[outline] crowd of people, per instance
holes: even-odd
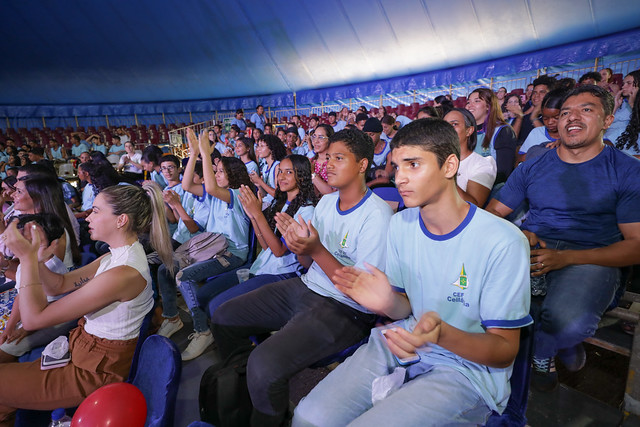
[[[312,116],[306,129],[297,116],[277,127],[268,122],[260,105],[247,121],[239,109],[226,132],[220,124],[198,134],[187,130],[188,159],[181,159],[150,145],[139,153],[125,135],[114,135],[109,148],[89,135],[76,134],[70,154],[53,142],[50,147],[26,145],[18,149],[12,141],[0,148],[3,220],[0,224],[0,269],[19,291],[10,318],[0,336],[0,375],[16,386],[0,390],[0,425],[9,425],[15,408],[48,409],[76,406],[93,390],[126,377],[142,320],[157,301],[163,314],[156,333],[169,337],[184,327],[178,311],[178,289],[188,308],[195,328],[181,357],[185,361],[199,357],[214,342],[222,359],[247,346],[247,383],[253,407],[251,425],[282,425],[289,415],[288,380],[306,367],[368,339],[302,401],[293,414],[293,425],[397,424],[440,425],[452,420],[482,425],[492,413],[504,411],[510,394],[509,381],[522,327],[535,323],[533,387],[548,391],[557,387],[556,356],[569,370],[580,370],[586,361],[582,341],[593,334],[604,311],[614,303],[620,291],[620,267],[640,263],[640,148],[637,141],[640,130],[640,70],[626,75],[621,88],[611,82],[610,69],[573,81],[544,75],[534,80],[523,97],[482,87],[469,94],[466,108],[455,108],[448,96],[437,97],[435,106],[422,108],[413,120],[380,107],[374,114],[363,107],[330,113],[325,121]],[[18,356],[67,334],[71,361],[64,367],[41,371],[39,362],[15,364]],[[218,235],[222,246],[207,258],[188,263],[176,255],[185,244]],[[79,190],[56,176],[54,165],[70,158],[78,160]],[[403,202],[401,210],[378,195],[380,189],[394,189]],[[248,280],[241,282],[235,269],[252,260]],[[93,251],[99,258],[82,266],[80,250]],[[254,260],[252,241],[262,249]],[[120,156],[115,168],[106,157]]]

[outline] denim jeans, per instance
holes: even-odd
[[[331,298],[323,297],[310,290],[298,277],[261,287],[252,292],[236,297],[221,305],[212,316],[212,329],[220,354],[223,359],[236,349],[251,343],[249,337],[276,331],[254,349],[249,358],[247,366],[247,383],[256,416],[256,411],[281,421],[289,406],[289,379],[305,368],[358,342],[368,334],[376,316],[358,311]]]
[[[227,256],[219,256],[215,258],[193,264],[179,271],[181,284],[180,288],[186,303],[190,310],[194,323],[194,328],[196,332],[203,332],[208,329],[206,316],[203,310],[199,306],[196,295],[198,286],[197,282],[205,280],[209,277],[217,275],[240,266],[244,263],[243,259],[231,254]],[[178,315],[176,296],[176,276],[170,274],[163,264],[158,271],[158,285],[163,303],[163,317],[168,318],[174,317]],[[227,262],[220,262],[219,258],[223,258]],[[179,273],[175,264],[175,274]]]
[[[381,334],[374,330],[371,334],[368,343],[363,345],[349,358],[341,364],[315,387],[297,406],[292,423],[292,427],[311,426],[392,426],[397,425],[420,426],[467,425],[484,425],[490,414],[491,410],[469,380],[462,374],[453,368],[436,365],[430,370],[408,381],[374,406],[372,402],[372,384],[375,379],[392,373],[399,365],[388,348]]]
[[[613,300],[620,285],[620,268],[594,265],[572,265],[546,274],[547,294],[543,297],[532,297],[531,313],[536,325],[534,355],[538,358],[547,358],[555,356],[559,350],[572,348],[587,338],[594,335],[601,317]],[[586,249],[566,242],[542,239],[547,243],[547,249]]]
[[[227,301],[238,296],[245,294],[268,284],[296,277],[297,273],[289,273],[277,275],[266,274],[253,276],[248,280],[238,285],[237,275],[233,271],[233,277],[226,277],[227,275],[231,276],[231,272],[221,276],[220,280],[225,280],[225,283],[218,284],[217,280],[205,283],[199,290],[198,295],[201,305],[207,307],[207,313],[210,318],[218,307]],[[216,293],[214,294],[208,289],[212,283],[216,283]],[[203,304],[204,298],[204,293],[208,298]]]

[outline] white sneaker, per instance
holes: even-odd
[[[186,349],[182,353],[181,357],[183,361],[186,361],[194,359],[201,355],[209,345],[211,345],[214,341],[211,331],[207,331],[203,332],[195,332],[191,334],[188,338],[190,342]]]
[[[172,321],[169,319],[165,319],[157,332],[157,334],[168,338],[181,329],[184,325],[180,318],[176,321]]]

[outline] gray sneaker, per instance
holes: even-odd
[[[183,361],[186,361],[194,359],[200,356],[206,349],[210,345],[215,341],[210,330],[203,332],[195,332],[191,334],[188,338],[190,342],[187,347],[182,353],[181,357]]]
[[[533,366],[531,380],[531,386],[539,391],[548,392],[555,390],[558,385],[558,378],[556,370],[554,357],[546,358],[536,358],[534,355],[533,362]]]
[[[180,318],[176,321],[172,321],[169,319],[165,319],[158,330],[157,334],[168,338],[181,329],[184,325]]]

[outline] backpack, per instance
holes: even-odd
[[[179,246],[174,252],[174,258],[179,264],[179,270],[198,262],[212,259],[219,255],[225,254],[227,250],[228,244],[226,237],[220,233],[204,232],[193,237]]]
[[[253,407],[247,385],[246,367],[249,356],[254,346],[245,346],[237,349],[222,362],[218,362],[207,369],[202,376],[199,394],[199,404],[201,420],[219,427],[240,427],[249,426]]]

